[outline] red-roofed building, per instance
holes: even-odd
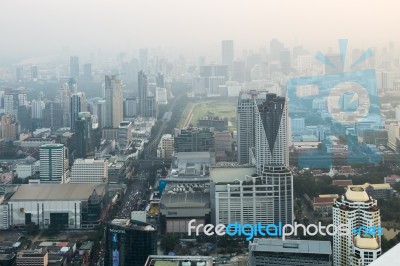
[[[352,185],[353,185],[352,180],[333,180],[332,183],[332,185],[342,187],[346,187]]]
[[[330,194],[326,195],[319,195],[318,197],[314,197],[313,202],[313,211],[320,214],[323,217],[332,215],[332,207],[334,203],[335,199],[339,197],[337,194]]]
[[[397,183],[398,182],[400,182],[400,175],[392,174],[394,175],[392,175],[385,177],[384,178],[384,183],[389,183],[387,184],[393,185]]]

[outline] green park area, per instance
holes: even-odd
[[[216,116],[222,119],[227,118],[228,120],[228,128],[230,132],[236,130],[236,105],[234,101],[208,100],[207,101],[197,102],[192,102],[187,105],[178,126],[186,126],[185,124],[190,120],[189,124],[196,125],[199,118],[206,116]]]

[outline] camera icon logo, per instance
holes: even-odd
[[[376,146],[364,143],[359,136],[363,134],[372,134],[382,128],[382,123],[377,86],[375,70],[371,69],[359,70],[344,72],[347,46],[347,40],[339,40],[341,65],[336,65],[327,57],[318,52],[316,58],[325,64],[325,68],[329,70],[327,74],[319,76],[308,76],[289,79],[286,84],[286,94],[288,98],[289,115],[292,121],[302,121],[303,127],[293,122],[291,128],[293,142],[299,147],[309,146],[315,148],[299,149],[298,156],[298,166],[304,168],[330,168],[336,161],[342,164],[361,163],[379,163],[381,159],[380,153]],[[357,66],[368,58],[372,56],[372,50],[367,50],[361,57],[350,66],[350,70]],[[319,143],[318,148],[310,144],[310,136],[314,137],[312,141]]]

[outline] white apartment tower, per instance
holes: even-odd
[[[71,169],[70,182],[71,184],[86,183],[98,184],[103,183],[108,184],[108,164],[107,160],[103,159],[76,159],[73,164]]]
[[[338,198],[335,202],[333,208],[333,223],[337,226],[340,224],[346,224],[350,230],[359,228],[363,226],[367,228],[373,226],[377,227],[380,226],[380,212],[377,206],[377,200],[372,199],[362,187],[349,187],[345,194]],[[334,266],[361,266],[368,265],[382,254],[381,246],[381,239],[379,235],[373,236],[368,236],[362,233],[358,236],[358,232],[352,232],[351,234],[343,236],[338,235],[334,235],[333,240],[333,252]]]
[[[66,182],[68,170],[68,162],[66,154],[66,149],[63,144],[46,144],[41,146],[40,147],[40,183],[54,183],[58,184]]]

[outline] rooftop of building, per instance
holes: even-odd
[[[147,260],[145,264],[145,266],[196,266],[209,266],[213,265],[213,258],[208,256],[176,256],[156,255],[150,255]]]
[[[348,188],[355,187],[360,187],[364,189],[365,191],[368,187],[372,187],[374,189],[391,189],[393,188],[389,185],[391,184],[386,183],[376,184],[365,183],[361,185],[354,185],[348,186]]]
[[[17,190],[14,194],[10,199],[10,201],[34,201],[41,200],[45,201],[58,200],[87,200],[92,194],[95,189],[98,195],[104,195],[106,188],[106,184],[24,184],[19,186]]]
[[[106,160],[103,158],[91,158],[87,159],[79,158],[74,160],[74,165],[75,163],[84,164],[92,164],[96,162],[103,162]]]
[[[368,237],[356,236],[354,239],[354,243],[357,248],[364,249],[369,249],[374,250],[380,248],[380,246],[377,238],[373,237]]]
[[[131,229],[141,231],[153,231],[157,230],[157,228],[150,224],[143,222],[125,218],[121,219],[115,219],[110,222],[111,225],[117,226],[121,228],[122,229]]]
[[[162,207],[169,208],[177,208],[181,207],[183,208],[187,207],[200,208],[208,208],[210,201],[210,193],[208,184],[187,183],[185,184],[168,184],[163,193],[160,203]]]
[[[314,197],[313,202],[314,205],[322,205],[333,204],[335,200],[338,196],[339,195],[332,197]]]
[[[283,241],[282,239],[263,239],[257,238],[252,242],[250,242],[249,248],[250,252],[258,251],[267,252],[273,252],[305,254],[323,254],[330,255],[332,254],[331,245],[330,241],[325,241],[303,240],[287,240]]]
[[[369,196],[363,187],[348,187],[350,188],[346,191],[345,196],[347,200],[355,202],[366,202],[370,200]]]
[[[333,180],[332,183],[333,185],[343,187],[350,186],[348,185],[353,185],[353,184],[352,180]]]

